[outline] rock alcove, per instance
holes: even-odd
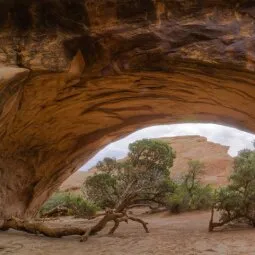
[[[254,24],[255,6],[252,1],[238,0],[99,0],[54,0],[40,1],[24,0],[0,1],[0,139],[0,218],[6,218],[12,215],[20,217],[30,217],[36,214],[40,206],[60,184],[105,145],[139,128],[156,124],[194,122],[211,122],[229,125],[245,130],[255,132],[255,49]]]

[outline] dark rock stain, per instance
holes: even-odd
[[[37,23],[37,27],[42,28],[60,28],[66,31],[79,32],[84,30],[84,26],[89,27],[89,20],[87,11],[83,0],[45,0],[43,1],[38,1],[36,4],[36,12],[38,16]]]
[[[154,4],[152,0],[117,0],[116,5],[117,3],[117,18],[121,20],[128,23],[132,23],[142,21],[147,21],[147,20],[151,21],[155,21],[156,19],[156,9]]]
[[[72,59],[79,49],[82,53],[87,65],[89,66],[93,65],[96,61],[96,60],[100,58],[102,51],[101,45],[100,44],[97,40],[97,39],[92,37],[88,35],[83,35],[85,36],[81,36],[73,38],[69,40],[64,41],[64,43],[63,43],[67,57],[70,59]]]
[[[125,38],[119,39],[118,47],[116,47],[114,48],[112,53],[113,57],[118,56],[123,53],[130,51],[136,48],[138,48],[143,51],[149,50],[157,47],[160,42],[160,38],[155,35],[156,34],[150,33],[145,33],[143,34],[139,34],[127,39]]]
[[[255,6],[255,1],[253,0],[161,0],[165,5],[167,9],[168,10],[175,16],[179,16],[194,15],[194,13],[199,13],[205,9],[206,8],[211,8],[215,7],[222,8],[229,8],[233,9],[246,8],[250,8]]]
[[[22,30],[27,30],[33,27],[40,29],[56,29],[58,28],[65,31],[75,32],[79,32],[84,31],[85,28],[89,26],[89,20],[87,11],[84,0],[42,0],[38,1],[32,0],[0,0],[0,26],[2,26],[8,22],[12,23],[14,29]]]
[[[165,5],[167,9],[168,10],[175,16],[180,16],[191,15],[200,11],[200,9],[202,9],[203,0],[162,0],[162,1]]]
[[[31,5],[31,1],[29,0],[24,0],[22,1],[14,1],[14,3],[13,5],[10,9],[10,16],[13,23],[16,28],[20,30],[26,30],[31,28],[32,26],[32,15],[30,11]]]

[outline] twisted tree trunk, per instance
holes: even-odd
[[[253,227],[255,227],[255,220],[251,217],[248,216],[250,215],[241,214],[233,216],[230,216],[226,219],[222,221],[218,222],[213,222],[214,214],[214,207],[212,207],[211,212],[211,218],[209,222],[209,224],[208,231],[211,232],[215,229],[214,228],[223,226],[224,225],[239,219],[246,219],[250,222]]]
[[[28,220],[23,220],[13,217],[7,220],[5,220],[0,228],[1,231],[6,231],[10,229],[14,229],[20,231],[22,231],[33,234],[41,234],[48,237],[59,238],[63,236],[76,235],[82,236],[81,237],[80,241],[83,242],[87,240],[89,236],[97,233],[104,229],[109,221],[114,221],[114,226],[109,232],[109,234],[113,234],[119,226],[119,222],[125,221],[126,223],[130,220],[138,222],[142,224],[146,232],[149,233],[148,226],[147,228],[147,223],[140,219],[133,217],[128,216],[125,212],[119,213],[112,210],[108,210],[104,216],[97,223],[91,227],[50,227],[42,221]]]

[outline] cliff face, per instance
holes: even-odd
[[[0,218],[15,215],[20,217],[33,216],[44,201],[61,183],[106,144],[145,126],[169,123],[192,122],[211,122],[230,125],[255,132],[254,112],[255,102],[255,57],[254,18],[255,8],[253,1],[243,0],[102,0],[46,0],[42,1],[28,0],[0,0],[0,7],[0,190]]]
[[[163,138],[159,139],[166,142],[176,151],[176,159],[174,160],[174,164],[170,171],[172,178],[176,179],[180,178],[183,174],[187,172],[189,160],[198,160],[202,162],[205,166],[203,175],[201,181],[206,184],[209,184],[215,187],[225,185],[228,183],[228,177],[230,176],[233,166],[233,159],[228,153],[229,147],[225,146],[215,143],[207,141],[207,138],[199,136],[179,136],[181,137]],[[71,176],[61,185],[60,190],[66,191],[67,190],[79,190],[87,176],[94,174],[98,170],[95,168],[91,168],[88,172],[84,172],[80,171],[75,173]]]
[[[210,184],[213,186],[220,186],[228,184],[228,178],[231,173],[233,165],[233,159],[228,153],[229,147],[218,144],[212,142],[208,142],[205,137],[195,136],[183,136],[185,137],[166,138],[162,138],[162,140],[166,141],[173,147],[176,152],[177,156],[174,162],[174,166],[171,170],[171,176],[174,178],[178,178],[182,176],[186,172],[188,168],[187,164],[189,160],[198,160],[204,163],[205,168],[203,176],[201,180],[203,183]]]
[[[253,54],[254,40],[253,34],[254,30],[253,21],[255,14],[255,9],[253,1],[247,0],[190,0],[103,0],[99,1],[89,0],[46,0],[42,1],[28,0],[12,0],[8,1],[0,0],[0,38],[1,42],[0,53],[0,62],[5,65],[18,65],[34,70],[63,71],[67,70],[70,60],[80,49],[89,68],[96,65],[104,74],[117,74],[126,71],[168,71],[175,68],[176,63],[184,65],[183,61],[191,61],[218,64],[254,71],[254,58]]]

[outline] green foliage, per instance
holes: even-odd
[[[65,207],[69,209],[68,214],[69,215],[74,215],[78,217],[93,216],[96,212],[98,209],[95,205],[87,201],[80,195],[67,192],[56,192],[45,202],[40,211],[40,214],[44,214],[59,206]]]
[[[97,164],[97,169],[100,169],[101,172],[108,173],[108,174],[119,170],[120,165],[116,160],[115,158],[111,158],[105,157],[103,161],[99,161]]]
[[[147,139],[143,139],[130,144],[129,149],[128,157],[133,167],[143,168],[146,171],[154,171],[156,170],[166,174],[168,177],[169,173],[169,169],[172,167],[174,158],[175,158],[175,154],[171,147],[165,142],[157,140]]]
[[[188,171],[181,179],[179,183],[173,182],[170,178],[170,173],[169,169],[172,167],[175,154],[172,149],[167,143],[161,141],[144,139],[130,144],[128,156],[125,161],[117,161],[114,159],[106,158],[97,164],[98,173],[88,178],[84,184],[84,189],[86,197],[102,208],[110,207],[111,208],[120,208],[124,205],[127,206],[140,201],[145,201],[156,202],[162,205],[166,205],[171,212],[178,213],[183,211],[192,210],[206,209],[211,206],[212,198],[212,188],[208,185],[204,185],[200,183],[200,178],[204,170],[204,165],[199,161],[191,159],[188,163]]]
[[[205,185],[199,184],[201,185],[198,185],[194,192],[191,205],[190,206],[191,209],[194,210],[202,210],[210,208],[212,204],[213,200],[213,190],[211,186],[209,185]]]
[[[167,202],[167,206],[172,213],[178,213],[189,210],[195,210],[206,209],[210,207],[212,202],[213,197],[212,188],[208,185],[204,185],[200,183],[200,178],[203,173],[204,169],[204,165],[200,161],[194,160],[190,160],[188,163],[188,170],[186,174],[182,178],[178,184],[176,184],[176,187],[173,193],[168,197]]]
[[[128,206],[141,200],[152,201],[162,198],[167,191],[173,190],[172,186],[173,186],[169,178],[169,170],[172,166],[175,155],[172,149],[167,143],[161,141],[146,139],[137,141],[129,145],[129,151],[127,159],[123,161],[117,161],[113,159],[106,158],[97,164],[98,173],[90,177],[85,181],[83,189],[86,197],[98,205],[102,208],[108,207],[122,210]]]
[[[197,189],[196,188],[199,184],[199,179],[204,172],[204,164],[197,160],[190,160],[188,163],[188,169],[187,173],[183,176],[183,185],[185,186],[191,197],[193,196],[193,192]]]
[[[100,208],[104,208],[108,207],[110,208],[114,207],[115,204],[118,199],[118,194],[116,190],[117,188],[117,178],[113,175],[109,173],[105,173],[103,172],[101,173],[96,173],[95,175],[87,177],[85,184],[85,192],[88,199],[90,199],[96,203]],[[103,165],[103,162],[99,162],[102,163]]]
[[[171,193],[167,198],[166,203],[167,208],[173,213],[178,213],[183,212],[189,210],[189,203],[190,199],[188,193],[184,187],[183,185],[179,184],[174,191],[172,195]]]
[[[234,170],[230,178],[230,184],[226,187],[222,188],[217,191],[215,203],[214,208],[220,212],[220,222],[228,222],[236,219],[241,218],[247,219],[250,223],[255,224],[255,151],[247,150],[242,150],[239,154],[235,159],[234,164]]]

